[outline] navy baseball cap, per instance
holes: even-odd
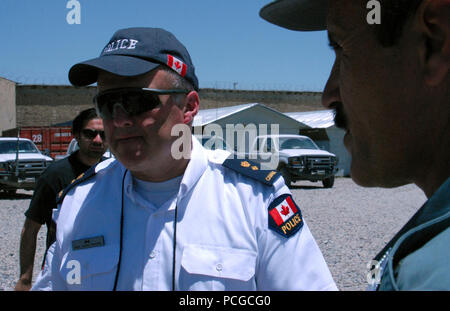
[[[261,9],[259,14],[264,19],[269,22],[287,29],[294,30],[304,31],[327,30],[326,23],[328,8],[328,4],[329,0],[278,0],[268,4]]]
[[[187,50],[181,42],[171,33],[161,28],[128,28],[116,31],[110,40],[103,49],[99,57],[73,65],[69,72],[69,81],[75,86],[85,86],[97,82],[99,69],[121,76],[137,76],[148,72],[156,68],[162,64],[172,69],[187,80],[193,84],[195,90],[198,90],[198,80],[195,74],[195,69],[189,54]]]

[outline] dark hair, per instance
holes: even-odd
[[[387,47],[395,45],[402,34],[403,28],[408,19],[415,13],[422,0],[381,0],[381,25],[374,25],[376,35],[378,40],[383,46]]]
[[[95,108],[91,108],[82,111],[77,115],[73,121],[72,126],[72,134],[75,135],[79,134],[83,128],[86,124],[88,122],[93,119],[100,118],[97,114]]]

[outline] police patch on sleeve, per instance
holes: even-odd
[[[269,228],[273,230],[278,233],[284,237],[288,238],[295,234],[303,225],[302,215],[299,207],[295,203],[292,198],[291,194],[283,194],[275,199],[269,206],[268,210],[269,216]]]

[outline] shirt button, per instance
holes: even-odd
[[[151,259],[155,258],[157,254],[156,251],[152,251],[149,256]]]
[[[216,266],[216,270],[218,271],[222,271],[223,267],[221,264],[217,264]]]

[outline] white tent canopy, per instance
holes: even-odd
[[[300,122],[305,124],[312,128],[327,128],[331,127],[335,125],[334,120],[334,114],[333,110],[320,110],[322,111],[299,112],[289,112],[285,114],[295,119]]]
[[[237,114],[248,110],[252,110],[259,113],[263,112],[267,114],[270,114],[279,119],[279,118],[284,119],[288,122],[298,123],[299,128],[309,128],[309,126],[300,122],[294,118],[288,115],[266,106],[258,103],[248,103],[250,104],[245,104],[233,106],[216,108],[200,110],[194,119],[193,123],[193,127],[203,126],[232,116]]]

